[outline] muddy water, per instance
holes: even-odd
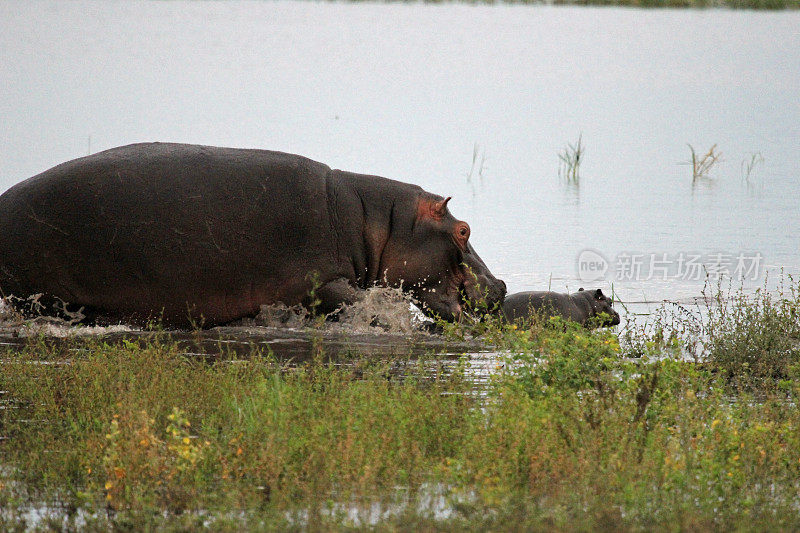
[[[797,235],[800,219],[800,13],[709,10],[640,10],[608,8],[287,2],[73,2],[0,0],[3,97],[0,101],[0,190],[62,161],[131,142],[158,140],[274,149],[304,154],[338,168],[383,175],[416,183],[433,192],[453,196],[452,212],[471,223],[474,245],[493,272],[506,281],[510,290],[576,290],[579,286],[611,288],[627,303],[630,315],[650,313],[663,299],[689,303],[701,296],[706,273],[735,273],[740,258],[759,261],[754,275],[738,276],[749,290],[764,283],[765,272],[800,272]],[[559,153],[580,137],[584,148],[577,185],[559,179]],[[714,145],[723,157],[706,178],[693,181],[688,143],[701,155]],[[579,258],[587,249],[597,254],[586,264],[600,269],[581,272]],[[686,268],[686,262],[696,256],[700,268]]]

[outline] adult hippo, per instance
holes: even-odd
[[[340,171],[301,156],[271,151],[148,142],[121,147],[64,163],[20,183],[0,195],[0,290],[19,299],[39,293],[83,308],[88,315],[139,323],[159,316],[165,323],[181,327],[196,323],[210,326],[257,314],[261,304],[317,304],[325,313],[355,298],[357,290],[377,284],[404,288],[416,298],[425,312],[453,321],[461,314],[464,294],[471,300],[484,296],[490,305],[502,302],[506,286],[492,275],[469,243],[470,229],[466,222],[456,220],[447,209],[448,199],[431,194],[417,186],[379,177]]]
[[[534,315],[545,318],[557,316],[580,324],[588,327],[616,325],[620,323],[620,316],[612,307],[612,301],[602,293],[601,289],[586,291],[581,287],[577,293],[567,294],[545,291],[535,291],[515,293],[507,296],[503,304],[503,312],[507,320],[526,319]]]

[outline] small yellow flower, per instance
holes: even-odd
[[[104,486],[105,488],[105,490],[110,490],[112,487],[113,489],[113,482],[109,481],[107,481]]]
[[[722,422],[718,419],[712,420],[711,427],[714,428]]]
[[[190,443],[190,439],[188,437],[184,437],[182,440],[183,443],[188,445]]]
[[[733,473],[732,472],[728,472],[727,475],[728,477],[732,477],[733,475]]]
[[[734,461],[738,461],[740,457],[738,454],[736,455],[734,455],[732,459]]]
[[[240,447],[238,447],[236,453],[237,456],[240,456],[243,452],[242,448]]]

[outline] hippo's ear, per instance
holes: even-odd
[[[584,291],[584,287],[583,289],[582,287],[578,289],[578,292],[583,291]]]
[[[442,219],[446,213],[446,207],[448,202],[450,201],[451,197],[448,197],[443,200],[436,202],[432,202],[430,205],[430,215],[433,219],[438,220]]]
[[[594,296],[596,299],[601,300],[604,296],[601,289],[597,289],[595,292]]]

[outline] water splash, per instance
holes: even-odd
[[[237,321],[236,326],[246,326],[298,329],[313,327],[333,333],[339,332],[387,334],[407,334],[420,332],[425,320],[424,315],[414,306],[412,298],[397,288],[374,287],[361,292],[357,301],[350,305],[343,305],[336,311],[324,317],[314,315],[301,305],[289,306],[281,304],[262,305],[257,317]]]
[[[384,333],[401,334],[406,334],[419,332],[424,322],[424,315],[415,307],[412,298],[397,288],[374,287],[364,291],[361,299],[352,305],[344,306],[338,316],[339,320],[338,326],[361,332],[373,332],[377,329]],[[337,323],[332,323],[330,327],[336,327]]]
[[[14,337],[29,337],[41,335],[51,337],[64,338],[74,336],[99,336],[104,334],[130,332],[135,330],[128,326],[123,324],[104,326],[86,326],[75,323],[84,317],[75,313],[70,313],[70,318],[62,318],[42,315],[34,318],[25,318],[4,299],[0,299],[0,335],[5,334]]]
[[[262,305],[256,317],[239,320],[228,326],[287,329],[294,330],[313,328],[334,334],[343,333],[406,335],[413,333],[424,333],[425,317],[415,306],[412,298],[397,288],[375,287],[360,292],[358,301],[350,305],[343,305],[335,312],[325,316],[315,315],[301,305],[289,306],[282,304]],[[124,324],[99,326],[78,324],[82,316],[53,317],[44,315],[33,318],[25,318],[4,300],[0,299],[0,335],[9,335],[15,337],[26,337],[40,335],[58,337],[99,335],[139,331]]]
[[[277,304],[261,305],[259,313],[254,318],[245,318],[235,322],[230,325],[240,326],[300,329],[310,325],[311,315],[307,309],[301,305],[290,306],[280,303]]]

